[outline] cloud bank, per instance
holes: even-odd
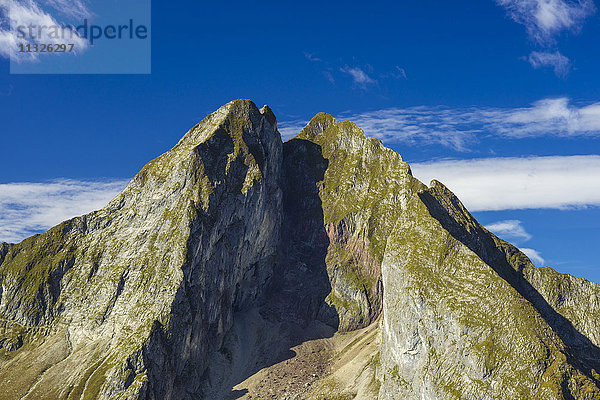
[[[40,233],[65,220],[102,208],[126,186],[129,181],[121,180],[91,181],[83,181],[62,179],[41,183],[14,183],[0,184],[0,242],[18,242],[35,233]]]
[[[411,164],[413,174],[419,179],[425,182],[436,179],[442,182],[458,196],[470,211],[490,211],[520,209],[551,208],[559,209],[592,206],[600,206],[600,155],[566,156],[511,158],[489,158],[469,160],[450,160]]]

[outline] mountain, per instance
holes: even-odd
[[[435,180],[428,187],[412,176],[408,163],[349,121],[336,122],[331,115],[320,113],[294,138],[282,144],[274,114],[267,106],[259,109],[249,100],[236,100],[220,108],[186,133],[176,146],[144,167],[122,193],[101,210],[68,221],[18,244],[0,244],[0,399],[418,399],[600,399],[600,285],[534,265],[518,249],[484,229],[447,188]]]

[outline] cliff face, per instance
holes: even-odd
[[[449,190],[435,180],[429,188],[414,178],[400,156],[347,121],[337,122],[328,114],[318,114],[294,139],[282,144],[271,109],[240,100],[227,104],[191,129],[173,149],[147,164],[123,192],[101,210],[68,221],[15,245],[0,244],[0,398],[63,399],[192,399],[265,394],[286,385],[280,398],[405,398],[446,399],[483,398],[600,399],[600,285],[532,265],[520,251],[482,228]],[[305,342],[317,339],[326,344],[307,353],[307,360],[318,366],[305,385],[293,386],[304,378],[300,367],[291,374],[234,392],[232,387],[276,370],[292,347],[302,361]]]
[[[469,213],[449,190],[435,180],[429,188],[411,176],[408,166],[399,155],[385,148],[375,139],[364,137],[361,130],[350,122],[337,123],[328,115],[320,114],[297,136],[319,144],[329,165],[319,186],[324,212],[324,220],[330,239],[327,257],[327,268],[333,288],[326,301],[338,310],[342,329],[361,328],[379,314],[379,305],[383,304],[380,332],[382,341],[378,357],[377,376],[381,385],[379,399],[413,398],[587,398],[592,399],[600,397],[598,372],[600,368],[598,302],[599,286],[568,275],[559,274],[549,268],[536,268],[519,250],[485,230]]]
[[[328,164],[323,180],[319,182],[319,195],[322,202],[323,218],[329,242],[326,259],[327,269],[332,288],[325,301],[337,310],[340,322],[339,329],[345,331],[365,327],[378,318],[382,305],[381,263],[385,252],[385,244],[393,225],[397,197],[409,174],[409,168],[396,153],[383,147],[378,140],[366,137],[356,125],[347,121],[336,123],[331,115],[319,114],[301,131],[296,140],[304,140],[318,145]]]
[[[384,282],[384,308],[382,326],[381,368],[379,372],[382,382],[380,399],[405,398],[565,398],[594,399],[600,396],[598,375],[600,354],[595,333],[600,329],[596,316],[597,308],[589,314],[582,312],[576,313],[567,307],[558,308],[549,295],[560,292],[556,297],[582,298],[577,293],[568,294],[567,287],[571,281],[574,287],[586,287],[588,296],[597,296],[599,287],[578,279],[534,267],[520,251],[487,232],[470,215],[455,196],[439,182],[434,181],[429,188],[418,184],[408,193],[390,240],[382,267]]]
[[[255,303],[263,293],[271,276],[276,256],[282,214],[280,180],[282,146],[273,115],[268,108],[259,111],[250,101],[236,101],[226,105],[190,130],[173,149],[146,165],[122,193],[102,210],[66,222],[41,235],[37,235],[9,248],[0,269],[2,286],[0,310],[6,336],[13,338],[0,371],[0,392],[7,398],[109,398],[117,393],[119,398],[182,399],[196,392],[210,351],[217,349],[232,324],[233,312]]]

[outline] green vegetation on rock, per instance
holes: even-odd
[[[349,121],[336,122],[332,116],[320,112],[294,139],[282,144],[273,112],[266,106],[260,110],[249,100],[236,100],[219,109],[191,129],[171,150],[145,165],[123,192],[102,209],[68,221],[16,244],[0,243],[0,399],[195,399],[230,390],[232,381],[253,373],[260,360],[272,367],[279,354],[267,363],[265,337],[276,336],[268,330],[277,326],[284,342],[299,335],[293,330],[321,321],[338,329],[338,338],[360,332],[339,354],[341,368],[321,378],[313,394],[328,398],[551,399],[600,399],[600,285],[546,268],[536,268],[521,251],[485,230],[445,186],[435,180],[428,187],[414,178],[403,159]]]

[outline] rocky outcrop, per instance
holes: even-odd
[[[1,243],[0,244],[0,264],[1,264],[3,260],[11,245],[7,243],[3,242]]]
[[[599,396],[599,369],[597,302],[599,286],[546,268],[536,268],[518,249],[494,236],[479,224],[448,189],[435,180],[429,188],[412,176],[409,168],[399,155],[385,148],[375,139],[365,137],[360,129],[350,122],[335,122],[331,116],[319,113],[297,137],[318,144],[329,164],[319,188],[329,240],[327,264],[332,290],[326,301],[338,311],[341,331],[363,327],[379,315],[382,302],[381,341],[377,373],[381,386],[379,394],[380,399],[415,398],[447,399],[461,398],[595,398]]]
[[[401,157],[348,121],[336,122],[331,115],[320,113],[295,138],[282,144],[273,112],[266,106],[259,110],[251,101],[237,100],[224,106],[191,129],[173,149],[147,164],[120,195],[99,211],[72,219],[16,245],[0,244],[0,399],[213,399],[273,395],[288,399],[334,398],[427,399],[600,399],[600,286],[550,269],[534,267],[523,253],[484,229],[445,186],[435,180],[428,187],[417,180]]]
[[[2,291],[0,314],[13,333],[20,332],[24,345],[18,352],[10,352],[0,371],[0,392],[7,398],[112,398],[182,399],[199,397],[199,381],[206,367],[207,353],[219,348],[232,323],[233,313],[258,302],[268,286],[276,259],[282,214],[280,180],[282,146],[273,114],[267,107],[259,111],[252,102],[240,100],[227,104],[191,129],[173,149],[146,165],[122,193],[102,210],[66,222],[41,235],[34,236],[10,248],[0,268]]]
[[[481,227],[470,215],[455,196],[439,182],[433,181],[429,188],[416,182],[406,194],[405,205],[387,245],[386,255],[382,267],[385,293],[382,326],[381,368],[379,372],[382,383],[380,399],[411,398],[451,399],[462,398],[594,399],[600,397],[597,347],[546,301],[524,272],[535,267],[517,249],[498,239]],[[556,277],[562,281],[570,280],[567,276]]]
[[[409,167],[398,154],[386,148],[377,139],[365,137],[360,128],[348,121],[336,122],[332,116],[322,113],[316,116],[300,133],[295,140],[301,140],[318,145],[324,158],[328,161],[328,166],[318,187],[323,211],[323,216],[329,243],[326,259],[327,268],[332,288],[326,300],[327,304],[335,308],[340,320],[339,329],[345,331],[365,327],[378,318],[382,305],[381,263],[384,255],[387,238],[392,230],[395,219],[398,196],[409,174]]]

